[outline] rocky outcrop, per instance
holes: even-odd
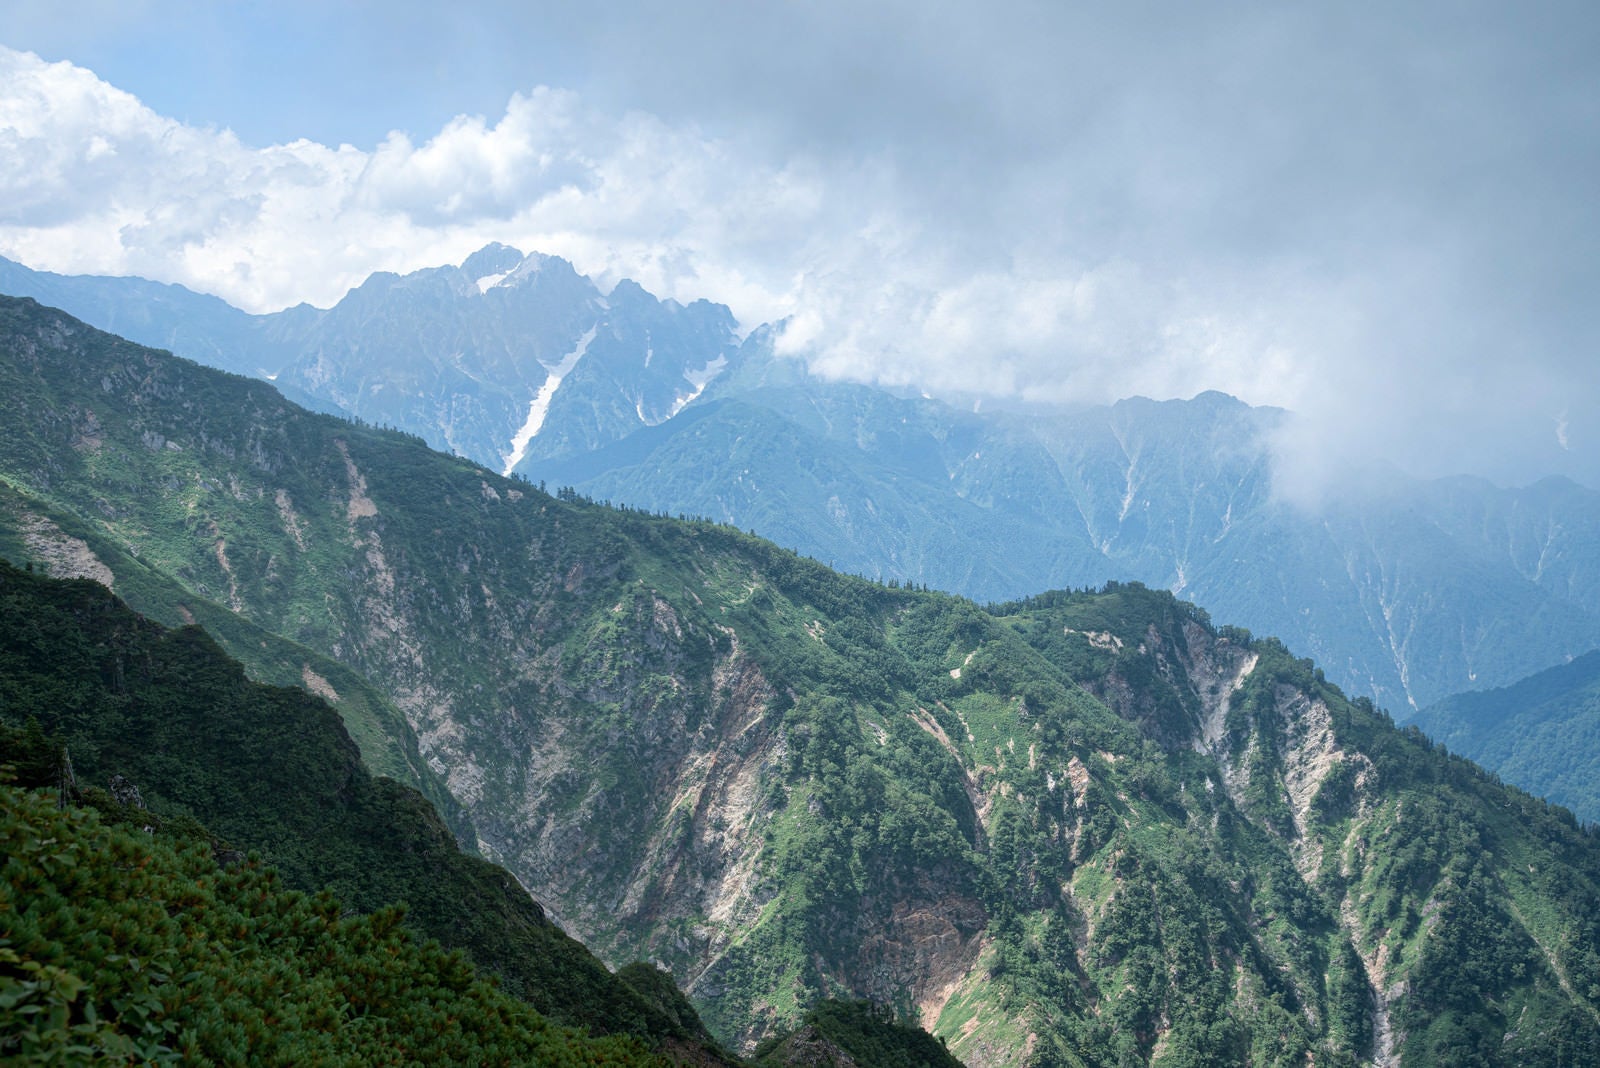
[[[18,520],[24,544],[31,555],[42,563],[46,573],[55,578],[81,578],[93,580],[110,589],[114,588],[115,578],[111,570],[98,558],[85,541],[65,534],[56,524],[41,516],[33,514],[22,514]]]

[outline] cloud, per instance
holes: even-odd
[[[670,7],[621,3],[601,19],[579,4],[469,5],[445,27],[425,4],[391,4],[322,48],[338,62],[294,72],[323,90],[330,112],[369,120],[353,102],[392,99],[435,109],[450,84],[504,86],[494,109],[333,147],[304,139],[254,148],[227,130],[172,121],[78,67],[0,51],[0,250],[35,267],[148,275],[216,293],[252,309],[334,300],[373,269],[405,270],[455,260],[490,239],[563,255],[608,283],[629,275],[661,295],[727,301],[746,325],[787,317],[782,347],[827,373],[940,391],[1093,403],[1136,393],[1169,398],[1215,388],[1301,412],[1291,456],[1301,477],[1379,456],[1430,474],[1469,470],[1511,481],[1559,471],[1599,484],[1600,331],[1588,309],[1600,275],[1600,210],[1588,188],[1600,167],[1596,19],[1585,7],[1556,4],[1512,14],[1487,4],[1420,4],[1374,19],[1362,10],[1135,4],[1111,12],[1035,2],[733,5],[688,0]],[[1551,435],[1550,412],[1567,410],[1566,449]],[[539,87],[549,71],[565,73],[567,88]],[[426,63],[395,62],[431,47]]]
[[[717,142],[637,113],[616,118],[595,114],[572,93],[543,89],[514,94],[498,122],[460,116],[420,145],[395,132],[370,151],[298,141],[259,149],[244,145],[228,130],[196,128],[163,117],[79,67],[0,49],[0,248],[33,267],[71,272],[135,273],[212,292],[251,310],[268,310],[301,300],[329,304],[375,269],[405,270],[455,259],[492,238],[573,256],[586,269],[603,275],[638,274],[665,291],[697,298],[702,259],[724,246],[789,243],[821,198],[800,172],[730,162]],[[743,281],[736,267],[707,263],[711,289],[747,289],[745,304],[782,311],[774,295]]]
[[[529,206],[569,188],[582,195],[595,193],[599,180],[574,129],[583,119],[579,103],[572,94],[543,89],[513,96],[501,121],[491,126],[479,117],[459,116],[423,145],[416,147],[404,133],[393,133],[371,154],[359,184],[361,205],[380,211],[401,211],[421,226],[443,226],[459,220],[511,220]]]

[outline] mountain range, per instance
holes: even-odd
[[[1343,692],[1282,643],[1214,624],[1203,609],[1132,581],[988,604],[835,571],[728,524],[604,506],[569,488],[553,495],[474,460],[433,451],[418,437],[300,409],[265,382],[226,374],[105,334],[29,300],[0,299],[0,555],[55,575],[92,577],[161,625],[225,619],[212,635],[226,652],[328,700],[366,762],[461,807],[453,825],[469,846],[509,870],[564,928],[614,965],[642,958],[667,968],[715,1037],[743,1051],[791,1026],[820,1026],[807,1010],[825,997],[865,998],[934,1032],[967,1065],[1580,1063],[1600,1039],[1600,845],[1569,813],[1512,788]]]
[[[563,260],[491,244],[455,266],[374,276],[333,307],[253,316],[184,289],[131,279],[51,276],[0,259],[0,290],[34,296],[136,339],[232,371],[271,379],[284,395],[317,409],[407,431],[492,470],[663,514],[701,516],[753,531],[847,572],[995,601],[1051,587],[1090,588],[1113,579],[1173,590],[1222,618],[1312,655],[1341,686],[1394,711],[1401,721],[1455,693],[1505,686],[1600,647],[1600,493],[1559,478],[1511,489],[1468,477],[1424,480],[1380,468],[1313,504],[1279,484],[1273,443],[1290,415],[1209,392],[1187,401],[1125,400],[1109,406],[984,410],[810,375],[801,360],[776,355],[773,326],[740,333],[727,307],[657,300],[629,281],[605,293]],[[1600,798],[1569,798],[1587,811],[1600,810]]]

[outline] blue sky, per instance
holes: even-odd
[[[465,8],[443,19],[434,5],[353,3],[174,3],[133,0],[89,4],[21,2],[5,44],[88,67],[109,82],[133,93],[158,113],[190,123],[230,128],[249,143],[263,145],[305,138],[331,145],[347,142],[370,147],[395,128],[426,138],[458,114],[499,115],[513,91],[542,84],[568,86],[580,76],[567,51],[543,33],[520,37],[515,43],[501,39],[496,11]]]
[[[788,316],[790,349],[824,371],[944,392],[1083,402],[1218,389],[1300,411],[1305,432],[1291,451],[1307,480],[1371,455],[1426,473],[1479,472],[1508,483],[1560,472],[1600,485],[1600,330],[1592,311],[1600,281],[1600,20],[1591,4],[1262,4],[816,3],[386,4],[19,3],[0,26],[0,253],[47,270],[136,274],[184,283],[259,311],[304,299],[326,305],[373,269],[403,270],[458,259],[489,239],[564,255],[605,281],[632,275],[660,294],[727,301],[746,324]]]

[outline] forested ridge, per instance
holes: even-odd
[[[507,872],[462,852],[429,803],[408,786],[368,774],[338,718],[321,699],[302,690],[254,684],[197,626],[168,630],[135,615],[95,582],[61,582],[19,571],[0,560],[0,725],[8,726],[0,759],[29,758],[35,781],[58,782],[64,765],[88,801],[113,808],[123,820],[176,827],[226,853],[256,851],[270,863],[281,886],[305,893],[333,894],[344,908],[374,915],[403,904],[407,929],[450,946],[497,978],[498,987],[555,1021],[601,1034],[632,1034],[659,1043],[710,1043],[694,1018],[674,1020],[554,926]],[[132,784],[149,812],[131,813],[111,803],[106,787],[114,776]],[[55,762],[44,768],[38,755],[46,737]]]

